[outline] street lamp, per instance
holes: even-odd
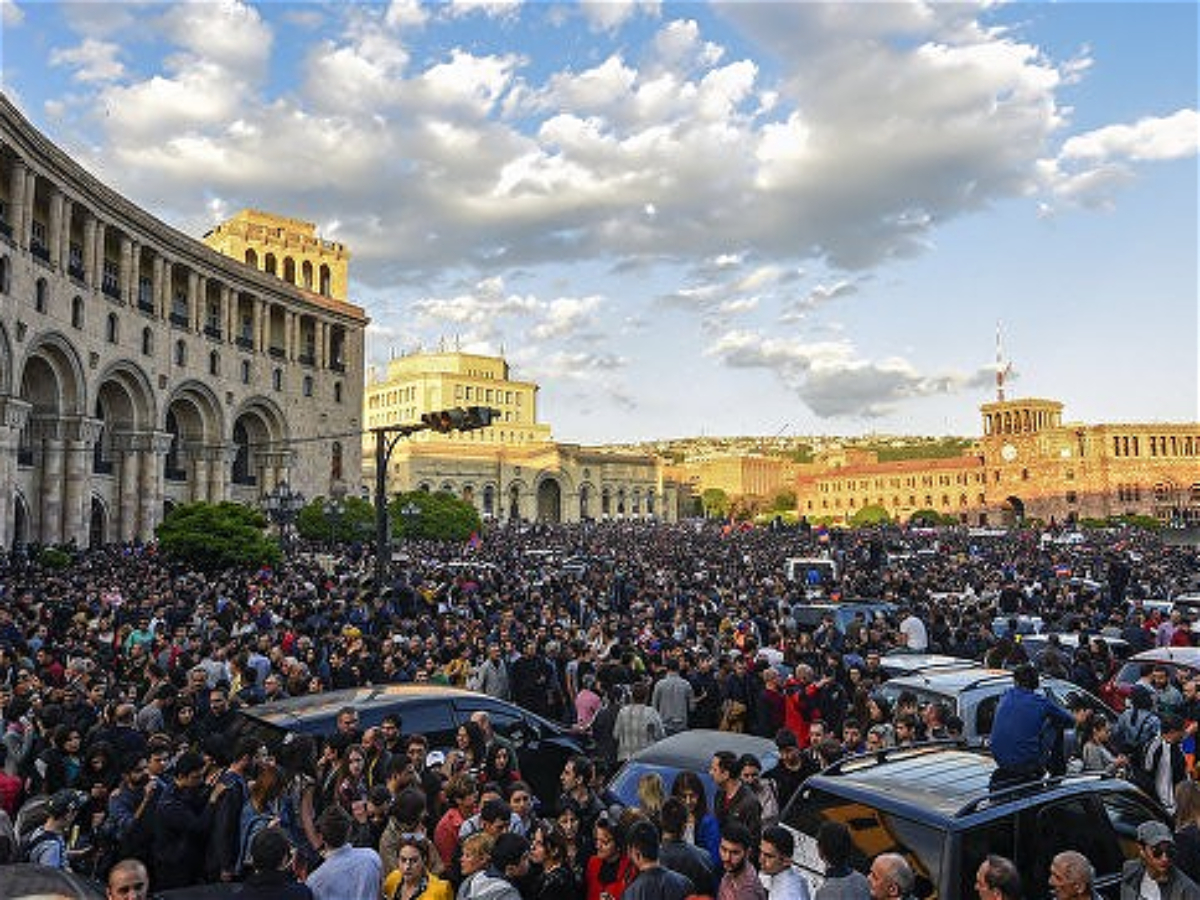
[[[306,502],[302,492],[293,491],[285,480],[276,484],[274,488],[262,498],[262,504],[269,518],[279,529],[281,548],[286,558],[289,550],[290,525]]]
[[[411,500],[400,509],[400,513],[404,520],[405,524],[405,532],[411,539],[414,535],[414,529],[422,513],[421,507]]]
[[[344,510],[342,500],[337,496],[324,499],[322,509],[329,526],[329,547],[331,553],[336,548],[337,538],[337,523]]]

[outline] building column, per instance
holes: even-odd
[[[285,359],[290,362],[294,361],[297,357],[299,349],[299,318],[295,312],[289,310],[285,312]]]
[[[139,535],[145,541],[153,540],[155,529],[162,519],[164,498],[164,460],[170,449],[172,441],[172,434],[154,431],[142,435],[143,442],[140,457],[141,478],[140,484]]]
[[[229,499],[228,494],[228,487],[232,465],[237,452],[236,444],[222,444],[210,450],[211,455],[209,471],[209,484],[208,488],[210,502],[219,503]]]
[[[74,540],[75,545],[82,548],[87,546],[90,520],[90,498],[89,494],[90,474],[95,444],[101,434],[103,423],[99,420],[86,417],[79,417],[65,421],[65,478],[63,508],[63,541],[69,543]]]
[[[95,273],[97,268],[95,254],[95,247],[96,241],[95,234],[98,222],[94,215],[88,212],[84,221],[84,232],[82,252],[83,256],[84,280],[91,288],[96,289],[100,283]]]
[[[58,189],[54,187],[50,198],[48,230],[47,240],[51,267],[58,271],[64,271],[66,267],[62,263],[62,226],[64,197]]]
[[[253,336],[254,350],[261,353],[266,352],[264,321],[267,317],[264,315],[266,303],[260,298],[254,298],[253,303]]]
[[[53,545],[62,542],[62,512],[64,445],[62,437],[62,420],[53,415],[35,416],[32,425],[37,458],[35,465],[39,474],[37,504],[39,511],[38,521],[39,525],[38,539],[42,544]]]
[[[103,275],[105,259],[106,227],[104,221],[96,220],[94,232],[93,258],[94,262],[92,282],[94,288],[101,289],[103,284]]]
[[[118,495],[117,511],[115,517],[115,532],[117,540],[123,542],[132,541],[138,537],[138,509],[140,493],[139,477],[140,463],[138,447],[138,434],[130,432],[119,432],[113,435],[112,448],[114,453],[119,453],[119,460],[117,465]]]
[[[131,287],[133,268],[133,242],[128,236],[123,234],[120,239],[120,246],[119,277],[118,289],[120,296],[125,303],[134,303],[134,296]]]
[[[209,468],[208,450],[203,447],[186,448],[184,453],[188,463],[189,498],[191,502],[207,501],[209,486]]]
[[[37,177],[36,173],[27,168],[25,175],[26,186],[23,204],[24,208],[22,216],[22,236],[19,242],[22,247],[31,247]]]
[[[155,314],[160,320],[166,317],[169,309],[166,298],[166,283],[169,263],[159,255],[155,255],[152,265],[152,302],[155,308]]]
[[[187,274],[186,288],[188,324],[186,328],[190,331],[196,331],[198,322],[201,318],[199,306],[199,274],[190,269]]]
[[[328,349],[327,345],[328,337],[328,325],[324,320],[318,319],[316,323],[316,368],[323,369],[327,368],[328,360]]]
[[[13,161],[10,180],[10,223],[13,239],[21,249],[26,249],[27,245],[23,238],[25,231],[24,226],[26,182],[27,167],[22,160],[17,159]]]
[[[13,487],[17,470],[16,459],[21,431],[25,427],[32,405],[15,397],[0,397],[0,484],[8,487],[0,492],[0,548],[10,548],[14,537],[12,530],[15,508]]]
[[[231,306],[232,291],[227,285],[221,284],[219,291],[219,326],[222,330],[222,340],[226,343],[232,343],[235,337],[232,321]]]

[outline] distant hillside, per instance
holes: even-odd
[[[960,456],[975,443],[973,439],[955,436],[909,436],[871,435],[860,437],[819,436],[762,437],[740,436],[678,438],[628,444],[604,445],[603,449],[618,452],[653,453],[677,462],[709,456],[733,454],[737,455],[754,453],[769,456],[779,456],[798,462],[809,462],[816,453],[836,447],[850,448],[876,452],[882,462],[923,458],[952,458]]]

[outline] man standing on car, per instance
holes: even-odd
[[[997,707],[990,739],[991,751],[998,765],[991,778],[990,787],[994,791],[1022,783],[1042,779],[1055,744],[1060,739],[1062,730],[1075,724],[1071,714],[1038,691],[1039,681],[1037,670],[1030,664],[1022,664],[1013,671],[1014,686],[1005,692]]]
[[[1137,828],[1138,857],[1127,861],[1123,867],[1120,888],[1120,900],[1200,900],[1200,887],[1174,865],[1175,849],[1174,836],[1170,828],[1155,819],[1144,823]]]

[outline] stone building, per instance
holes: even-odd
[[[796,465],[783,457],[765,455],[758,453],[723,453],[691,458],[671,466],[669,470],[670,475],[682,484],[687,484],[694,495],[701,496],[705,490],[719,489],[732,498],[753,499],[766,504],[782,491],[791,489],[796,477]]]
[[[365,388],[364,418],[368,429],[419,422],[423,414],[457,406],[488,406],[500,412],[491,428],[445,434],[423,431],[397,442],[388,463],[387,489],[390,494],[415,490],[446,491],[473,503],[485,519],[508,521],[572,522],[603,519],[654,518],[670,521],[677,519],[678,492],[656,456],[612,452],[552,441],[550,427],[537,421],[537,384],[513,379],[504,358],[445,351],[412,354],[390,361],[385,373],[371,373]],[[375,484],[375,435],[368,433],[364,440],[364,485],[369,491]]]
[[[919,510],[930,509],[972,525],[1005,524],[1028,517],[1063,522],[1128,514],[1153,516],[1165,522],[1200,522],[1200,423],[1081,424],[1063,422],[1061,402],[1032,398],[988,403],[981,407],[983,434],[975,446],[961,458],[879,462],[876,455],[865,451],[825,452],[801,469],[797,482],[799,512],[811,519],[849,520],[866,505],[882,506],[893,520],[905,520]]]
[[[280,481],[311,495],[323,494],[360,473],[364,313],[344,298],[345,250],[312,237],[289,271],[289,253],[280,249],[275,275],[245,261],[246,246],[234,259],[168,226],[97,180],[40,133],[0,94],[0,435],[0,545],[28,542],[86,544],[151,537],[166,508],[185,501],[226,499],[254,503]],[[232,222],[277,230],[261,244],[275,246],[280,230],[302,232],[304,223],[245,213]],[[304,253],[321,261],[307,282]]]

